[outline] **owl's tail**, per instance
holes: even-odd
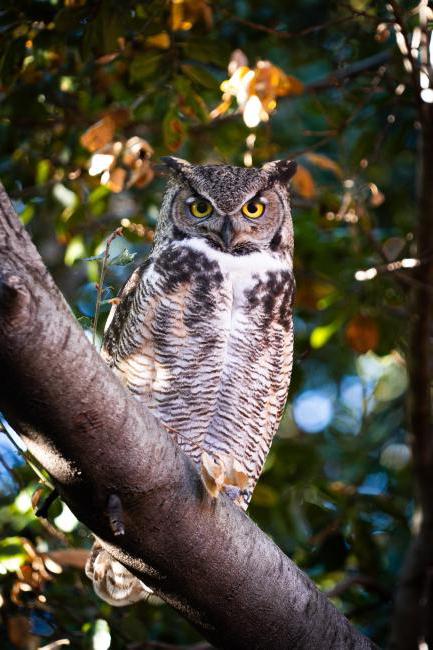
[[[95,593],[103,600],[111,605],[120,607],[130,605],[143,599],[147,599],[153,592],[136,577],[131,573],[120,563],[116,560],[96,541],[93,546],[85,568],[86,575],[92,580]]]

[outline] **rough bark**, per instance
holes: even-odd
[[[201,630],[204,636],[217,647],[243,649],[358,649],[375,647],[358,633],[313,584],[243,512],[225,499],[211,500],[204,491],[195,468],[152,417],[127,393],[87,340],[74,319],[2,190],[0,199],[0,408],[21,433],[31,452],[48,469],[58,489],[76,516],[101,538],[112,553]],[[116,538],[111,531],[106,506],[111,494],[119,496],[123,505],[126,534]]]
[[[432,416],[433,344],[433,150],[433,104],[422,103],[420,110],[422,128],[420,157],[419,206],[417,237],[418,256],[422,262],[415,275],[417,281],[412,290],[409,353],[410,392],[409,414],[411,425],[414,468],[418,504],[421,511],[422,520],[419,532],[414,538],[408,552],[400,578],[396,600],[391,639],[391,648],[398,650],[418,650],[423,640],[429,648],[433,647],[433,427]]]

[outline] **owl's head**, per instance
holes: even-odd
[[[270,250],[276,253],[293,253],[293,231],[289,204],[288,183],[296,170],[296,162],[284,160],[267,163],[260,168],[245,168],[226,165],[194,165],[184,160],[172,157],[162,158],[173,174],[163,201],[158,229],[158,238],[170,239],[203,238],[214,248],[233,255],[245,255],[257,251]]]

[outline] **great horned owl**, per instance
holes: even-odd
[[[120,302],[109,314],[102,355],[127,388],[153,411],[184,451],[195,461],[210,492],[216,495],[221,488],[243,509],[247,508],[281,417],[289,386],[293,348],[293,232],[287,185],[297,168],[293,161],[270,162],[259,168],[242,168],[226,165],[193,165],[183,160],[170,157],[164,159],[172,173],[162,204],[153,250],[149,258],[137,268],[119,294]],[[150,591],[96,543],[86,570],[99,596],[116,605],[125,605],[145,597]]]

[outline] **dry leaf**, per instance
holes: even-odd
[[[315,197],[315,184],[312,176],[310,172],[306,168],[301,165],[298,165],[297,171],[293,178],[291,182],[292,187],[301,197],[309,199]]]
[[[370,317],[361,315],[357,315],[347,325],[345,334],[348,344],[358,353],[363,354],[370,350],[377,348],[379,341],[379,330],[376,321]]]
[[[112,141],[115,131],[115,123],[108,115],[87,129],[82,135],[80,139],[82,146],[92,152],[95,152],[103,147]]]
[[[316,166],[322,169],[331,171],[337,176],[341,178],[343,174],[341,167],[334,161],[325,155],[311,152],[305,154],[305,157],[312,163]]]
[[[204,23],[207,29],[211,29],[212,25],[212,10],[205,0],[171,0],[170,23],[170,28],[174,31],[180,31],[178,30],[188,31],[198,22]]]
[[[228,68],[229,78],[220,85],[223,92],[223,102],[211,112],[210,117],[213,119],[224,113],[230,105],[232,97],[235,97],[242,113],[245,124],[250,128],[254,128],[261,122],[267,121],[271,112],[275,110],[277,103],[276,98],[289,95],[297,95],[303,92],[304,86],[300,80],[286,73],[279,67],[266,60],[260,60],[253,69],[248,66],[248,61],[244,53],[240,50],[236,50],[232,53]]]
[[[130,114],[128,109],[120,108],[112,110],[108,113],[100,120],[88,128],[82,135],[80,139],[81,145],[93,153],[112,142],[116,129],[124,125],[129,119]]]
[[[242,466],[237,460],[230,456],[224,456],[225,478],[224,485],[229,485],[238,487],[242,490],[248,488],[249,478]]]
[[[218,496],[224,484],[224,467],[221,461],[216,457],[211,455],[203,451],[201,459],[201,476],[204,484],[209,494],[214,498]]]
[[[43,494],[44,494],[45,490],[43,487],[38,487],[33,493],[31,498],[31,502],[33,510],[37,510],[38,506]]]
[[[125,143],[123,154],[123,163],[132,168],[137,162],[142,162],[148,159],[153,155],[154,151],[153,149],[147,141],[137,136],[134,136]]]
[[[119,193],[124,189],[126,180],[127,174],[126,170],[120,167],[117,167],[110,172],[105,172],[101,178],[101,184],[106,186],[115,193]],[[105,173],[107,175],[104,179]]]
[[[146,44],[151,47],[155,47],[161,49],[168,49],[170,46],[170,38],[167,32],[163,31],[159,33],[146,38]]]

